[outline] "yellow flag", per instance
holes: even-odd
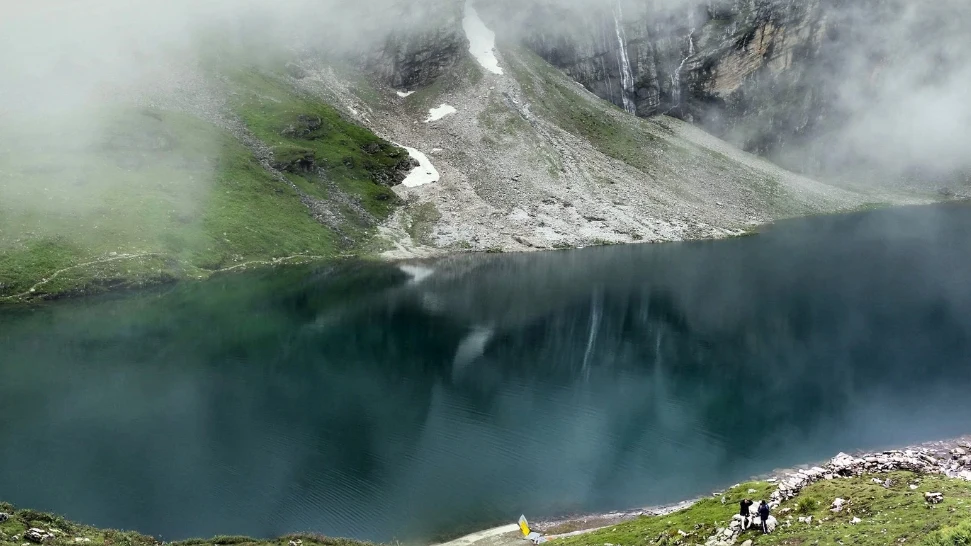
[[[527,521],[524,515],[521,515],[518,522],[520,528],[522,532],[523,536],[528,536],[530,532],[529,526]]]

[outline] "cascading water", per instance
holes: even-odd
[[[627,49],[627,44],[626,35],[621,23],[623,16],[620,0],[618,0],[613,13],[615,25],[615,31],[619,47],[619,53],[618,53],[621,78],[621,91],[622,103],[625,111],[631,114],[636,114],[636,106],[632,98],[634,91],[634,81]]]
[[[688,52],[672,75],[672,92],[673,104],[672,109],[680,106],[681,98],[681,74],[686,63],[695,53],[695,45],[693,40],[693,36],[695,29],[691,28],[687,36],[688,44]]]
[[[606,85],[608,96],[608,100],[612,103],[616,103],[613,84],[611,80],[610,73],[606,67],[606,54],[599,59],[601,72],[603,73],[606,81]],[[606,29],[601,35],[602,42],[601,46],[603,51],[610,51],[610,38]]]

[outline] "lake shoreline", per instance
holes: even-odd
[[[774,491],[766,499],[775,508],[785,501],[796,497],[801,489],[817,481],[856,477],[904,470],[923,475],[936,474],[945,478],[971,482],[971,434],[944,440],[930,441],[893,449],[840,453],[828,461],[815,464],[804,464],[754,477],[748,483],[768,483]],[[43,513],[28,509],[15,510],[12,504],[0,502],[0,544],[106,544],[121,539],[133,546],[157,546],[168,543],[173,546],[232,545],[263,546],[367,546],[375,543],[356,539],[338,538],[311,533],[294,533],[271,539],[257,539],[243,536],[221,535],[207,539],[190,539],[166,542],[132,531],[106,530],[72,522],[61,516]],[[628,510],[534,520],[529,528],[551,538],[576,537],[637,519],[642,516],[661,517],[687,510],[708,497],[720,497],[741,485],[736,484],[726,489],[715,491],[709,495],[675,503]],[[517,525],[511,524],[485,529],[443,542],[420,542],[440,546],[504,546],[522,541]]]
[[[706,497],[698,497],[678,502],[633,509],[600,513],[591,513],[539,519],[531,523],[531,528],[546,534],[574,533],[578,531],[587,532],[625,522],[643,516],[664,516],[688,508]],[[900,452],[925,450],[938,454],[941,460],[954,449],[964,449],[971,455],[971,434],[948,439],[932,441],[881,450],[860,450],[849,453],[851,457],[860,458],[876,457],[891,452]],[[789,469],[777,469],[767,473],[750,477],[748,481],[765,481],[776,483],[799,474],[799,472],[824,465],[827,461],[801,464]],[[961,465],[962,471],[968,472],[966,479],[971,480],[971,458]],[[722,495],[723,489],[718,489],[708,496]]]
[[[38,291],[39,287],[52,281],[65,271],[83,267],[87,264],[79,264],[51,273],[45,278],[36,280],[33,288],[24,293],[0,296],[0,309],[9,308],[35,303],[78,299],[110,293],[120,293],[186,282],[202,282],[224,275],[242,272],[293,266],[355,260],[389,264],[410,264],[462,256],[543,253],[615,246],[658,245],[697,242],[726,241],[755,236],[781,223],[823,217],[846,216],[886,210],[953,205],[971,205],[971,198],[911,204],[912,203],[873,207],[866,207],[805,215],[781,219],[775,219],[749,226],[737,233],[720,233],[697,237],[690,237],[680,240],[667,240],[596,244],[564,247],[535,247],[513,250],[464,250],[423,247],[413,252],[393,252],[355,255],[347,254],[326,257],[299,254],[292,256],[255,260],[217,270],[208,271],[203,275],[176,276],[166,275],[160,278],[146,277],[131,279],[112,279],[106,284],[83,288],[74,287],[49,293]],[[106,255],[90,263],[100,263],[142,256],[130,255],[110,256]],[[151,253],[152,258],[160,256]]]

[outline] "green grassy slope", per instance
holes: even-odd
[[[247,148],[227,132],[201,120],[174,112],[118,106],[94,116],[102,125],[93,130],[66,119],[56,127],[38,126],[26,135],[0,132],[4,145],[0,152],[0,303],[101,291],[112,287],[151,284],[184,278],[202,278],[218,271],[247,264],[296,257],[329,257],[362,251],[372,234],[374,224],[392,211],[398,201],[389,187],[407,166],[407,153],[343,118],[330,106],[305,99],[276,78],[251,70],[229,80],[234,109],[249,129],[275,151],[275,163],[300,188],[299,192],[266,171]],[[336,221],[326,226],[314,219],[301,192],[333,207]]]
[[[395,179],[396,173],[406,173],[410,165],[407,152],[381,139],[368,130],[346,120],[332,107],[296,93],[282,80],[263,72],[249,70],[236,72],[230,79],[241,92],[234,96],[233,106],[244,123],[261,140],[270,146],[274,156],[274,165],[311,195],[327,199],[336,191],[341,192],[378,220],[387,217],[396,205],[396,197],[389,186],[401,181]],[[358,225],[367,226],[369,218],[358,215],[354,219]],[[327,176],[321,176],[315,167],[321,167]]]
[[[966,545],[971,517],[971,482],[932,475],[919,476],[909,472],[897,472],[879,477],[892,479],[889,489],[872,481],[872,475],[849,479],[824,480],[804,488],[798,496],[784,503],[773,512],[781,524],[773,534],[763,535],[757,530],[744,531],[738,543],[751,538],[754,545],[838,545],[883,546],[891,544]],[[702,544],[719,529],[727,526],[743,497],[758,499],[767,498],[773,486],[761,481],[736,486],[724,493],[725,503],[720,497],[705,499],[685,510],[664,517],[645,517],[591,533],[553,540],[559,546],[602,546],[609,543],[617,546],[695,544]],[[931,491],[944,493],[944,502],[933,506],[925,502],[923,494]],[[830,511],[831,504],[837,497],[849,500],[849,506],[837,514]],[[810,524],[798,522],[798,516],[813,516]],[[850,522],[859,517],[859,524]]]

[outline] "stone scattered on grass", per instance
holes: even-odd
[[[8,514],[3,512],[0,512],[0,523],[2,523],[6,521],[12,517]]]
[[[853,525],[861,523],[862,521],[861,519],[857,517],[853,517],[850,522],[850,524],[854,524]]]
[[[30,528],[25,533],[24,538],[29,541],[36,543],[43,543],[54,539],[55,535],[52,533],[39,528]]]
[[[846,504],[846,500],[841,498],[837,498],[832,502],[831,512],[840,512],[845,504]]]
[[[942,493],[938,492],[926,492],[924,495],[925,501],[931,504],[937,504],[943,501],[944,497]]]

